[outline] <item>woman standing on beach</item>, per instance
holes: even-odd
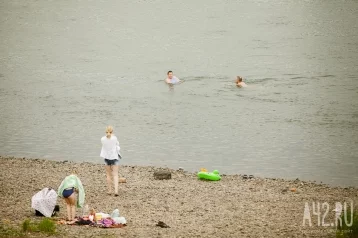
[[[112,176],[113,178],[114,192],[115,196],[118,196],[118,178],[119,160],[120,154],[119,152],[120,148],[119,143],[117,138],[113,133],[113,127],[111,126],[107,126],[106,129],[106,135],[101,138],[102,147],[100,155],[103,158],[106,165],[105,166],[106,171],[107,181],[108,194],[110,195],[112,192]]]
[[[58,189],[58,196],[64,198],[65,202],[66,202],[67,212],[67,216],[69,221],[73,221],[75,218],[76,210],[76,206],[80,208],[83,207],[85,199],[85,194],[83,186],[80,179],[73,173],[65,178],[60,185]]]

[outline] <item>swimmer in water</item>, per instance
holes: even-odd
[[[236,86],[241,88],[242,87],[247,87],[247,85],[244,81],[243,83],[243,80],[241,76],[237,76],[236,82]]]
[[[172,71],[168,71],[167,74],[167,78],[165,80],[166,83],[170,85],[178,84],[182,82],[182,81],[175,76],[174,76]]]

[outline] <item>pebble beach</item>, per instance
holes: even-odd
[[[358,202],[358,187],[335,187],[310,181],[292,180],[287,180],[276,178],[261,178],[243,179],[241,175],[223,175],[220,181],[204,181],[197,178],[196,174],[184,171],[165,168],[133,166],[120,166],[119,172],[121,177],[125,177],[127,182],[119,184],[119,196],[107,195],[106,190],[106,178],[103,164],[77,163],[69,161],[54,161],[39,159],[19,158],[0,156],[1,165],[0,170],[0,197],[0,209],[3,223],[5,218],[15,225],[20,223],[27,218],[34,219],[39,219],[31,207],[31,197],[45,187],[57,189],[64,177],[76,171],[83,184],[86,194],[85,200],[89,207],[99,212],[110,213],[117,208],[127,221],[127,226],[115,229],[108,229],[83,226],[57,225],[58,237],[335,237],[335,214],[334,210],[336,202],[357,208]],[[171,180],[154,180],[153,173],[159,170],[171,171]],[[64,201],[58,197],[57,203],[60,207],[60,211],[53,219],[66,218],[66,209]],[[313,204],[320,206],[320,223],[312,211]],[[162,228],[156,225],[160,220],[170,227]],[[311,226],[307,215],[303,212],[308,208],[310,212]],[[77,215],[82,215],[82,209],[78,208]],[[322,217],[329,226],[323,226]]]

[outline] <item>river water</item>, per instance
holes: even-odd
[[[97,1],[51,1],[47,0],[15,1],[1,0],[0,5],[0,154],[25,157],[100,163],[100,137],[104,135],[105,125],[112,124],[122,146],[123,164],[165,166],[195,171],[203,167],[209,170],[217,169],[226,174],[249,174],[266,177],[297,178],[342,186],[358,186],[358,1],[322,0],[311,1],[297,0],[257,0],[229,1],[215,0],[175,1],[169,0]],[[186,81],[171,90],[163,83],[167,70],[173,70],[175,75]],[[241,89],[234,87],[235,75],[242,75],[249,87]]]

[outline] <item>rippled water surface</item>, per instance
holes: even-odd
[[[279,1],[252,0],[236,1],[203,0],[189,1],[140,0],[128,1],[2,1],[0,3],[0,106],[1,112],[0,133],[0,154],[62,160],[86,161],[100,163],[100,139],[107,124],[112,124],[120,140],[125,164],[166,166],[194,171],[202,167],[228,174],[236,173],[270,177],[296,178],[320,181],[335,185],[358,185],[358,1],[320,0],[315,1],[291,0]],[[171,90],[162,82],[168,69],[185,82]],[[249,87],[237,89],[233,84],[235,75],[242,75]]]

